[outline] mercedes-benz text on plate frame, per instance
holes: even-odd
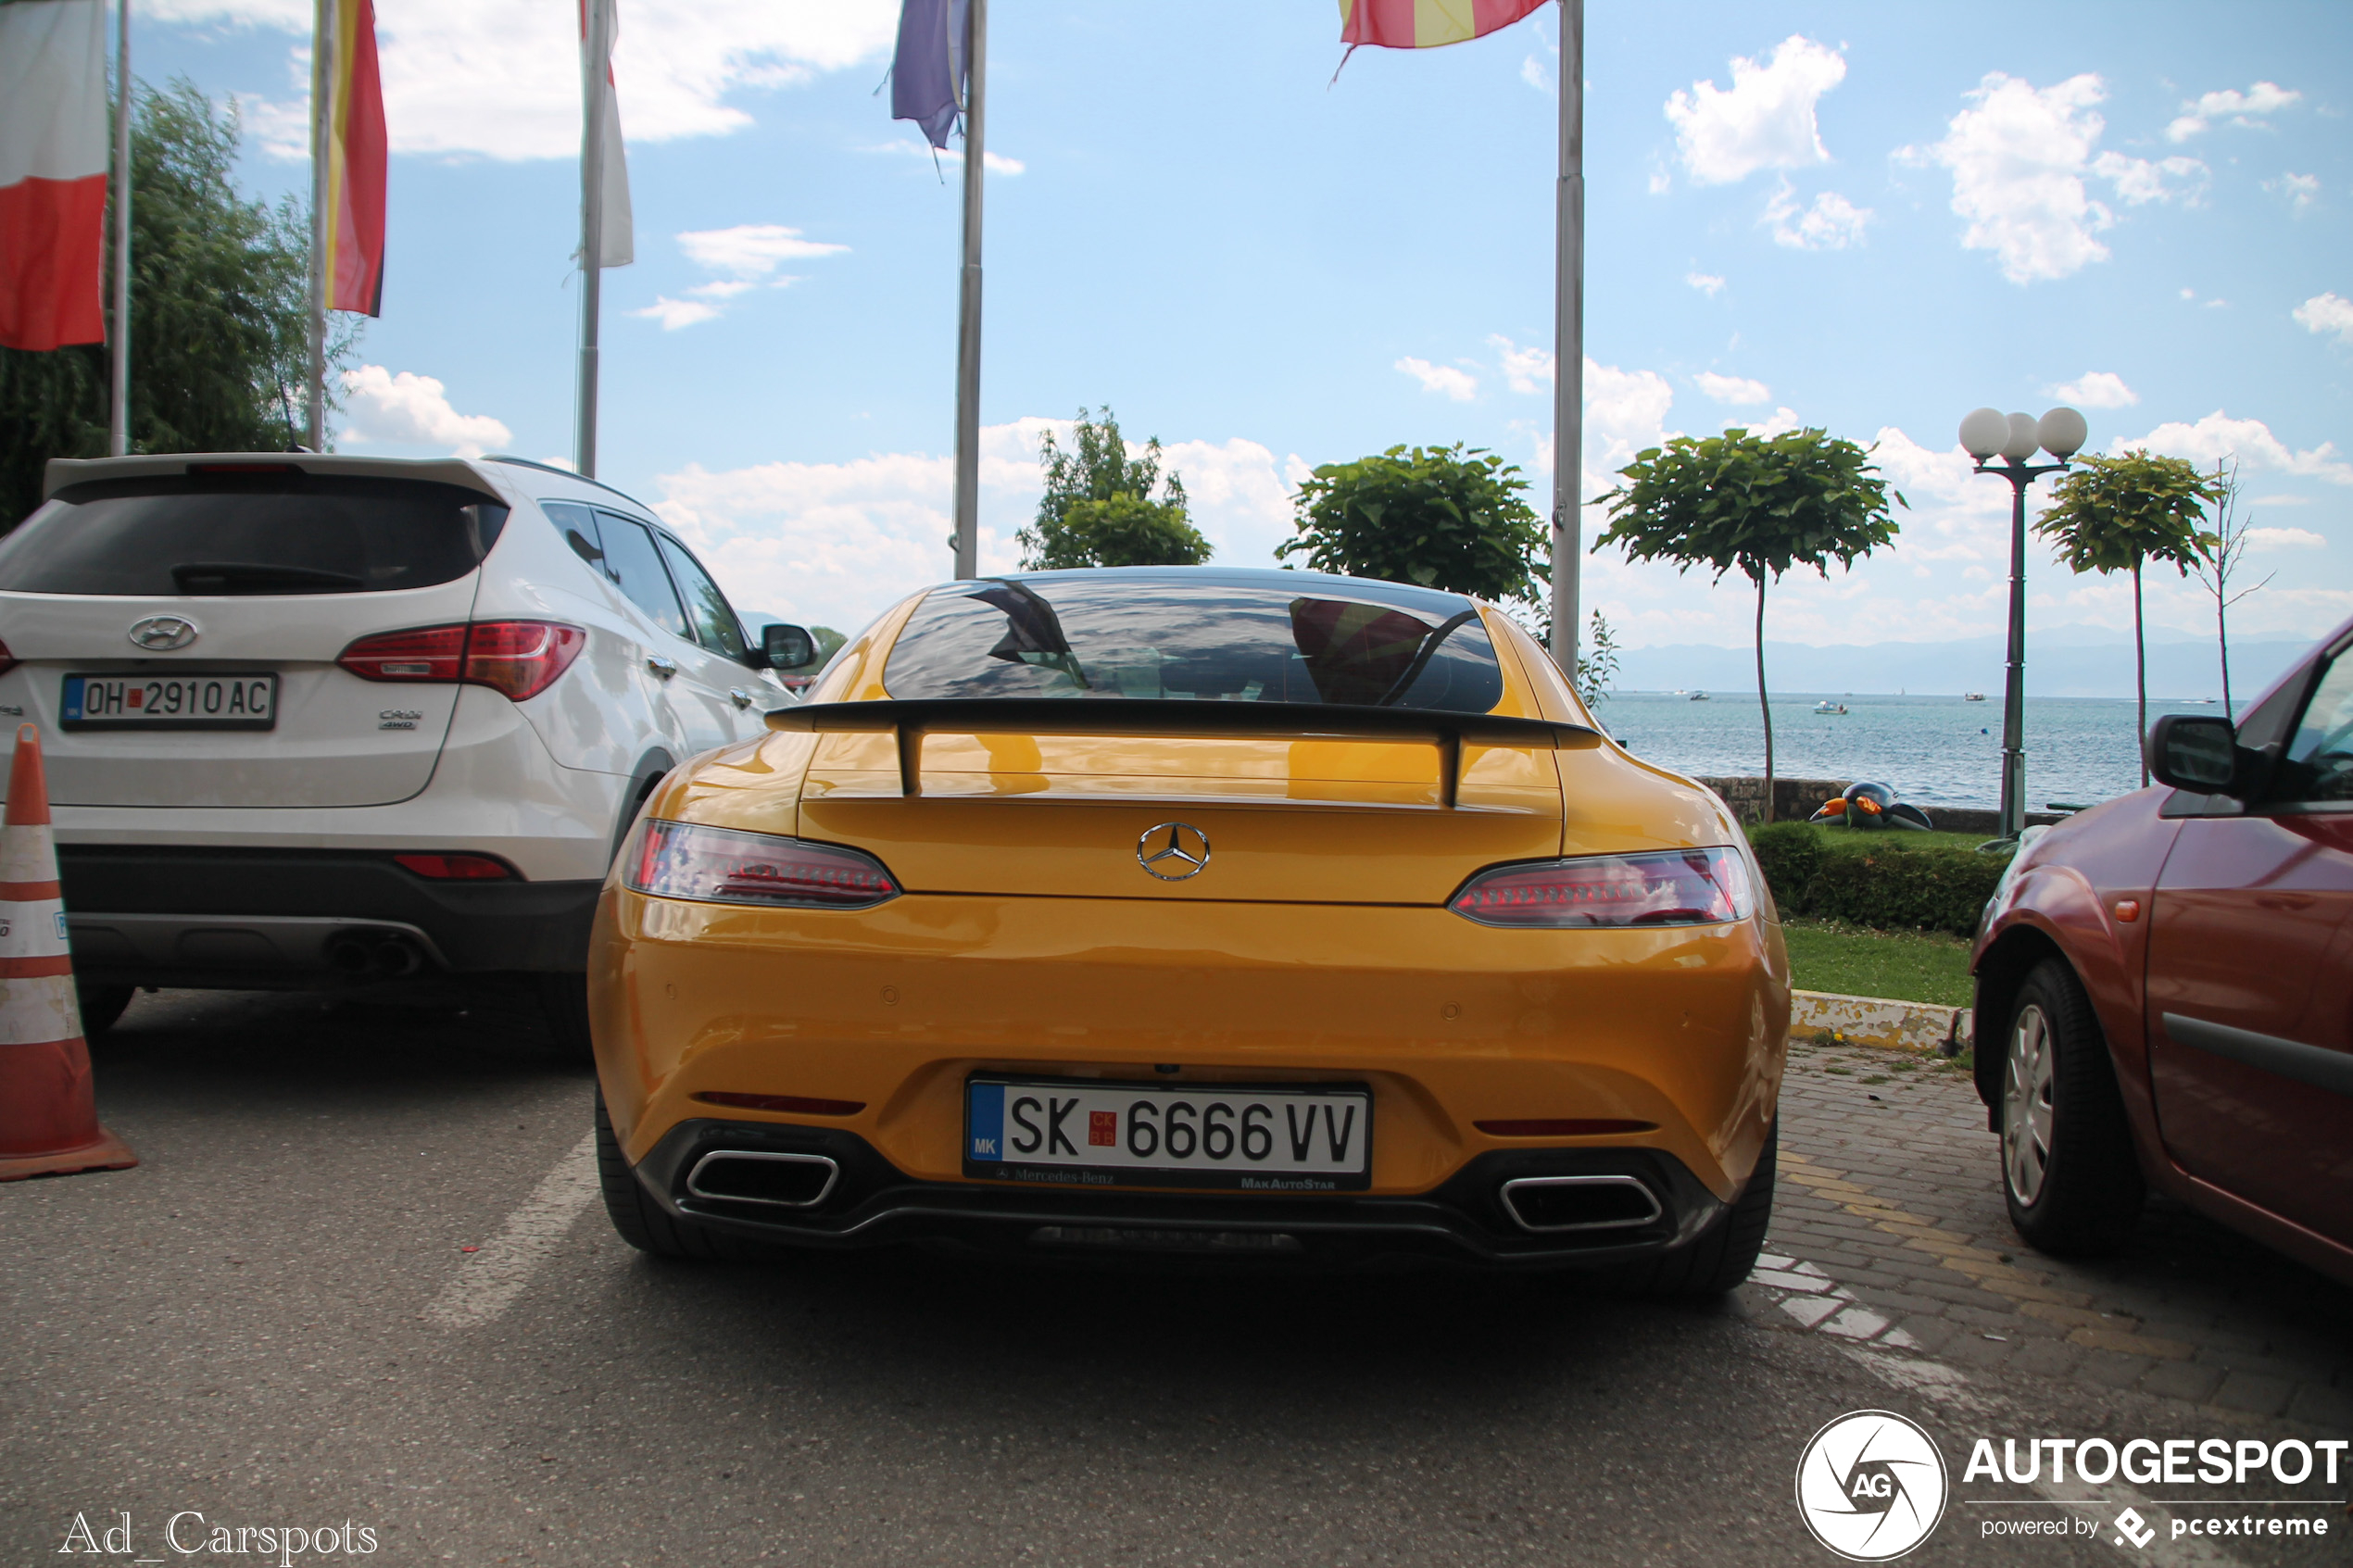
[[[964,1172],[968,1176],[1075,1186],[1123,1185],[1305,1192],[1363,1191],[1369,1184],[1372,1102],[1364,1085],[1148,1084],[976,1075],[968,1080]]]
[[[1182,881],[1199,873],[1209,862],[1211,848],[1205,834],[1196,827],[1179,821],[1159,823],[1140,836],[1137,849],[1138,861],[1147,872],[1163,881]]]
[[[198,628],[185,618],[166,615],[144,618],[130,626],[127,635],[132,645],[145,651],[173,651],[187,647],[196,641],[199,635]]]

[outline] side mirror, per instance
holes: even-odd
[[[771,622],[763,628],[761,635],[762,651],[770,667],[778,670],[791,670],[810,665],[815,659],[815,645],[810,633],[801,626]]]
[[[2232,722],[2220,717],[2198,715],[2170,715],[2159,718],[2151,727],[2145,741],[2145,759],[2152,778],[2172,787],[2196,793],[2232,795],[2241,781],[2240,752]]]

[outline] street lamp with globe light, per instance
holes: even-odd
[[[2017,840],[2024,827],[2023,673],[2025,632],[2025,496],[2028,484],[2042,475],[2069,469],[2069,459],[2082,447],[2089,433],[2083,415],[2070,407],[2052,408],[2040,419],[1983,407],[1965,416],[1958,430],[1961,445],[1975,460],[1977,473],[1994,473],[2007,479],[2013,486],[2012,538],[1999,832],[2004,838]],[[2039,447],[2057,460],[2039,465],[2029,461]]]

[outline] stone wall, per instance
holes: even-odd
[[[1774,821],[1805,821],[1826,801],[1841,794],[1852,781],[1777,777],[1774,782]],[[1697,780],[1721,797],[1743,823],[1762,822],[1766,783],[1761,776],[1704,777]],[[1942,807],[1924,801],[1911,801],[1926,811],[1939,830],[1994,836],[1999,832],[1999,812],[1994,809]],[[2029,826],[2063,821],[2063,814],[2030,811],[2025,817]]]

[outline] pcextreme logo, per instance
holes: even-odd
[[[1849,1561],[1877,1562],[1901,1557],[1923,1541],[1941,1521],[1948,1497],[1948,1476],[1941,1452],[1924,1429],[1906,1418],[1887,1411],[1865,1410],[1840,1416],[1817,1432],[1803,1452],[1796,1474],[1796,1501],[1806,1527],[1824,1547]]]

